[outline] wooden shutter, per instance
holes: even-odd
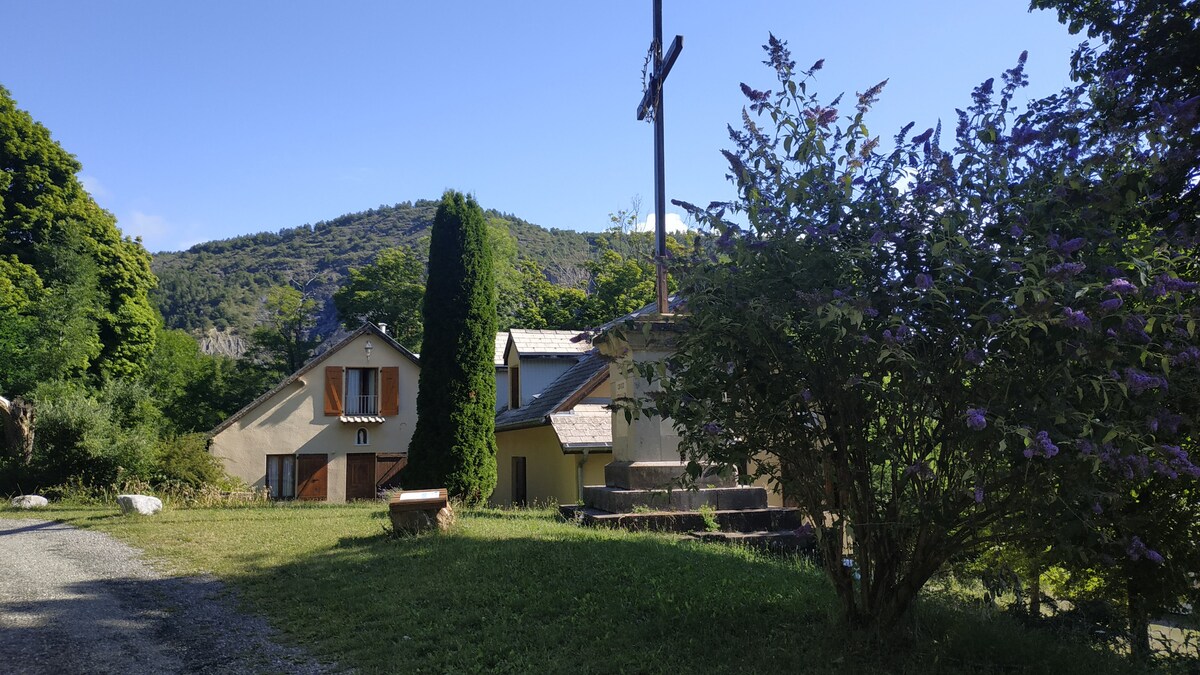
[[[394,416],[399,414],[399,367],[382,367],[381,374],[380,394],[381,398],[379,415],[384,416]]]
[[[341,415],[343,411],[342,397],[343,387],[343,374],[344,368],[339,366],[329,366],[325,368],[324,407],[324,414],[331,416]]]
[[[377,489],[387,489],[399,486],[399,472],[407,465],[407,456],[398,454],[376,454],[376,483]]]

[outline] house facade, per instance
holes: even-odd
[[[407,461],[407,450],[416,422],[416,400],[419,370],[417,357],[376,326],[365,324],[212,430],[209,451],[222,462],[227,472],[256,489],[265,489],[273,499],[295,499],[339,502],[377,497],[380,490],[398,485],[399,475]]]
[[[506,367],[507,407],[498,412],[496,420],[497,459],[497,486],[491,498],[492,504],[508,506],[550,502],[573,503],[579,499],[584,484],[604,484],[603,468],[612,458],[611,412],[607,407],[611,402],[607,364],[586,340],[580,340],[578,331],[512,329],[509,333],[501,356]]]

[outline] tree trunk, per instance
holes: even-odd
[[[1149,659],[1152,654],[1149,638],[1149,615],[1143,598],[1133,578],[1129,578],[1127,582],[1129,634],[1131,655],[1137,660],[1142,661]]]
[[[10,400],[0,397],[0,421],[3,427],[3,448],[22,465],[27,465],[32,461],[34,434],[34,404],[25,401],[19,397]]]
[[[1042,593],[1040,584],[1041,570],[1040,563],[1034,561],[1033,566],[1030,588],[1029,609],[1030,617],[1034,620],[1039,620],[1041,617],[1041,609]]]

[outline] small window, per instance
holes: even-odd
[[[359,428],[356,433],[355,445],[360,446],[365,446],[369,444],[368,432],[366,428]]]
[[[295,495],[295,457],[291,455],[267,455],[266,460],[266,485],[270,499],[293,499]]]

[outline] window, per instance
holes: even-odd
[[[345,415],[378,415],[378,401],[377,370],[373,368],[346,368]]]
[[[512,366],[509,370],[509,383],[510,387],[509,396],[509,407],[512,409],[520,408],[521,404],[520,391],[520,370],[519,366]]]
[[[366,428],[359,428],[356,433],[355,445],[360,446],[364,446],[369,445],[368,436],[368,432]]]
[[[291,499],[295,497],[295,457],[291,455],[266,455],[266,485],[270,499]]]

